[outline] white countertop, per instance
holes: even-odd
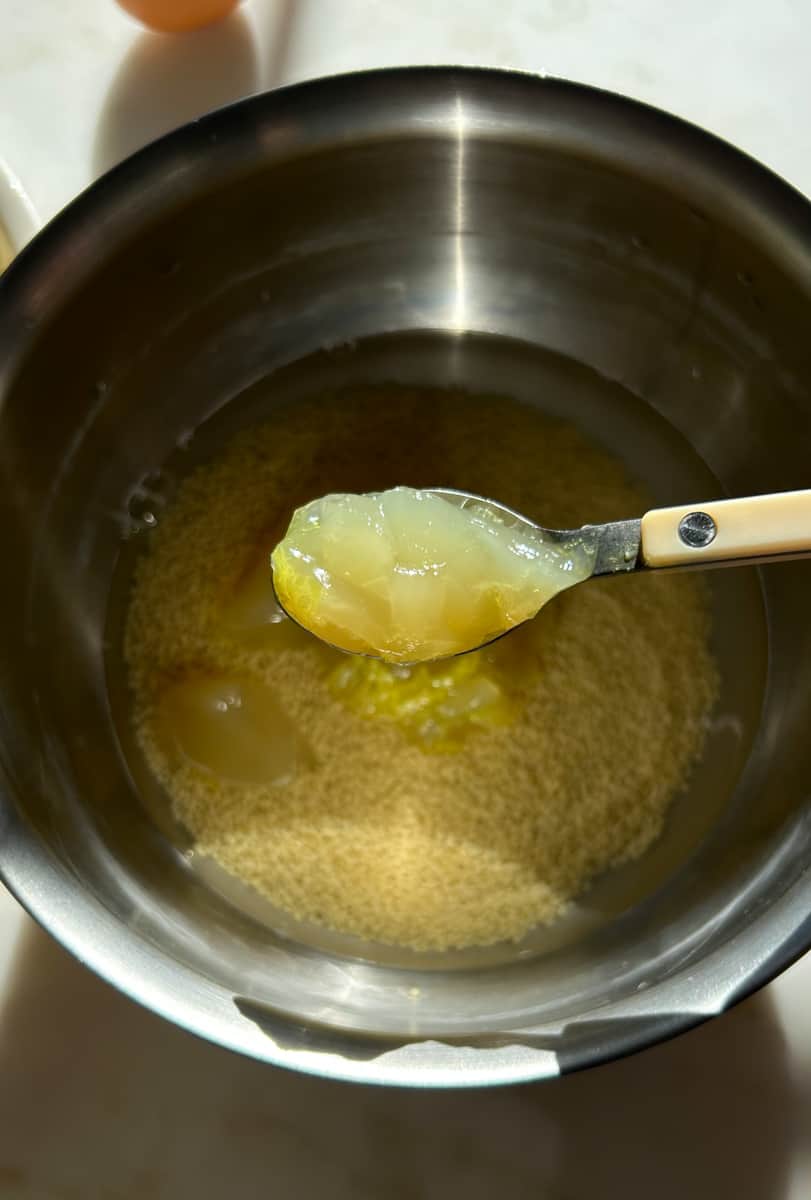
[[[69,958],[0,891],[0,1200],[247,1200],[267,1196],[292,1200],[450,1197],[550,1200],[650,1200],[808,1200],[811,1195],[811,955],[750,1001],[699,1030],[622,1062],[549,1084],[469,1094],[402,1093],[322,1082],[261,1066],[195,1040],[113,992]],[[246,0],[237,16],[204,34],[174,38],[145,34],[109,0],[0,0],[0,154],[17,174],[42,219],[47,219],[103,170],[146,140],[211,107],[270,86],[337,71],[390,64],[456,62],[540,70],[621,91],[686,117],[731,140],[811,195],[810,75],[811,7],[806,0],[680,0],[503,0],[499,3],[372,0]]]

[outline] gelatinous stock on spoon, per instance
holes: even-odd
[[[557,593],[588,577],[593,564],[590,548],[575,538],[561,545],[519,518],[476,498],[399,487],[379,494],[335,494],[318,499],[295,511],[286,535],[272,553],[273,581],[279,601],[294,620],[321,639],[344,650],[402,663],[426,662],[476,649],[530,618]]]

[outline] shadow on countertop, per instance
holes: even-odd
[[[92,173],[96,177],[159,136],[209,111],[282,83],[296,0],[278,0],[263,12],[268,27],[258,30],[240,9],[221,22],[193,33],[166,35],[146,31],[138,36],[125,54],[101,106],[92,154]]]
[[[441,1194],[473,1200],[593,1200],[598,1197],[649,1200],[719,1200],[779,1200],[786,1195],[789,1154],[800,1125],[783,1040],[768,995],[760,994],[726,1015],[676,1040],[620,1062],[548,1083],[487,1091],[447,1092],[398,1091],[324,1081],[271,1068],[198,1041],[137,1006],[94,977],[30,922],[22,935],[0,1017],[0,1195],[5,1200],[215,1200],[273,1196],[338,1200],[416,1200]]]

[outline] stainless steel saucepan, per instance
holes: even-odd
[[[139,1001],[198,1034],[266,1061],[344,1079],[397,1084],[472,1085],[546,1078],[640,1048],[722,1010],[775,974],[811,944],[811,631],[809,562],[713,573],[714,640],[723,683],[704,758],[661,839],[643,860],[599,880],[563,922],[516,945],[444,956],[407,955],[292,925],[211,872],[173,826],[152,813],[148,782],[124,761],[113,721],[105,661],[111,579],[123,539],[139,527],[155,470],[194,427],[267,379],[285,399],[344,383],[386,379],[507,393],[574,420],[617,452],[645,479],[658,504],[808,488],[811,457],[811,207],[785,184],[731,147],[675,119],[616,96],[553,80],[481,70],[409,69],[327,79],[251,99],[179,130],[125,162],[83,194],[37,237],[0,281],[0,504],[3,530],[2,655],[0,662],[0,868],[28,910],[86,964]]]

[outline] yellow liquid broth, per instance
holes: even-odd
[[[445,949],[521,938],[535,924],[555,918],[596,872],[640,854],[660,832],[666,809],[699,751],[716,686],[701,582],[685,575],[595,581],[562,593],[533,620],[482,650],[443,661],[407,665],[342,654],[281,617],[271,586],[270,557],[295,509],[330,491],[379,492],[402,481],[424,489],[431,481],[494,496],[546,526],[568,528],[639,513],[648,503],[617,462],[572,429],[505,400],[393,388],[362,390],[295,405],[268,424],[239,435],[216,459],[187,477],[136,568],[125,641],[137,741],[199,849],[293,916],[364,938],[423,949]]]

